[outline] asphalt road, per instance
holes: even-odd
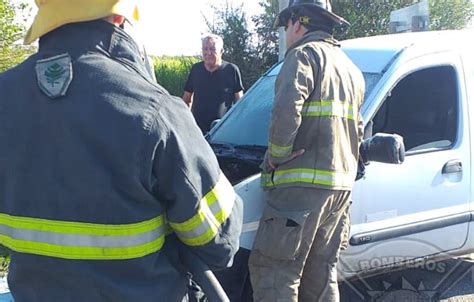
[[[474,301],[474,261],[469,257],[453,259],[437,262],[430,262],[407,269],[395,271],[367,278],[357,278],[340,282],[340,286],[341,302],[347,302],[371,301],[378,302],[392,302],[399,301],[408,302],[423,301],[421,302],[442,301],[456,302],[459,301]]]

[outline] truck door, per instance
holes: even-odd
[[[460,57],[453,53],[440,53],[427,56],[423,56],[405,63],[392,71],[381,94],[379,102],[375,102],[372,111],[367,115],[373,122],[373,132],[397,133],[403,137],[407,153],[403,165],[393,165],[373,162],[367,166],[365,178],[357,182],[353,192],[352,223],[349,249],[343,253],[340,266],[344,270],[354,272],[388,265],[442,252],[446,253],[461,248],[466,241],[470,216],[469,207],[471,174],[468,118],[462,67]]]

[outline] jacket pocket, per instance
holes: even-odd
[[[309,212],[284,212],[275,210],[271,208],[267,207],[262,217],[254,245],[254,249],[259,251],[262,254],[270,258],[277,260],[294,260],[298,257],[303,236],[304,225],[309,214]]]

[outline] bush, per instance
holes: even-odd
[[[8,249],[1,245],[0,246],[0,277],[3,277],[6,273],[8,271],[8,267],[10,260],[9,253]]]
[[[197,57],[189,57],[181,56],[177,57],[163,56],[161,57],[154,57],[153,60],[155,73],[158,83],[162,86],[169,91],[170,94],[181,97],[184,90],[184,86],[186,81],[192,65],[201,59]]]
[[[5,0],[0,0],[0,73],[16,65],[25,59],[29,55],[35,51],[35,47],[31,46],[24,46],[14,43],[19,40],[24,35],[25,27],[17,22],[17,13],[22,12],[26,9],[27,5],[25,4],[12,4],[11,1]]]

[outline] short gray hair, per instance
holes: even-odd
[[[208,34],[203,35],[201,39],[202,43],[203,44],[209,40],[215,41],[214,42],[217,48],[223,49],[224,46],[223,39],[219,36],[215,34],[208,33]]]

